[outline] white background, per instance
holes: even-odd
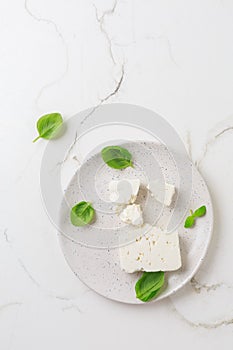
[[[79,349],[161,348],[200,349],[232,349],[233,337],[233,270],[232,265],[233,227],[233,156],[233,2],[229,0],[179,0],[132,0],[104,1],[54,0],[1,0],[0,5],[0,91],[1,113],[0,120],[1,170],[0,192],[1,196],[0,249],[0,350]],[[176,129],[186,144],[192,158],[208,183],[215,207],[215,227],[214,238],[207,258],[200,271],[192,282],[174,297],[159,303],[134,307],[111,302],[89,291],[71,272],[62,255],[54,229],[44,211],[40,195],[39,171],[46,141],[41,140],[32,145],[32,139],[36,136],[35,123],[39,116],[47,112],[58,110],[67,118],[86,108],[112,102],[122,102],[136,104],[152,109],[166,118]]]

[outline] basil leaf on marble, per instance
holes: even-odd
[[[144,302],[147,302],[151,300],[157,296],[161,290],[164,284],[165,279],[164,278],[164,272],[160,271],[158,272],[144,272],[142,276],[137,282],[135,286],[136,296],[138,299]]]
[[[124,169],[128,167],[133,167],[132,156],[128,150],[119,146],[108,146],[103,149],[101,153],[103,159],[106,164],[110,167],[116,169]]]
[[[71,223],[75,226],[84,226],[88,224],[93,220],[95,213],[95,211],[91,204],[91,203],[83,201],[74,206],[71,211],[70,215]]]
[[[35,143],[38,139],[43,138],[48,140],[53,138],[56,137],[58,132],[60,128],[63,123],[63,121],[62,117],[60,113],[50,113],[52,114],[47,114],[41,117],[37,122],[37,128],[39,135],[33,141]]]

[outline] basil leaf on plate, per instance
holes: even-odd
[[[70,216],[71,221],[74,226],[84,226],[88,224],[93,220],[95,213],[95,211],[91,204],[91,203],[83,201],[74,206],[71,211]]]
[[[53,138],[56,137],[58,132],[60,128],[63,123],[63,121],[62,117],[60,113],[50,113],[52,114],[47,114],[41,117],[37,122],[37,128],[39,135],[35,138],[33,142],[36,142],[38,139],[43,138],[48,140]]]
[[[201,217],[203,217],[206,213],[207,209],[206,211],[206,206],[203,206],[199,208],[194,212],[191,210],[190,209],[191,216],[188,216],[186,219],[184,226],[186,228],[190,228],[194,226],[196,219],[196,218]]]
[[[194,225],[195,221],[195,220],[194,216],[189,216],[188,218],[187,216],[184,227],[186,228],[190,228]]]
[[[160,271],[158,272],[144,272],[142,276],[137,282],[135,286],[136,296],[139,299],[144,302],[147,302],[151,300],[157,296],[161,290],[164,284],[164,272]]]
[[[201,207],[194,212],[194,216],[197,217],[201,217],[205,215],[206,213],[206,206],[203,206]]]
[[[119,146],[108,146],[103,149],[101,153],[103,159],[106,164],[110,167],[116,169],[124,169],[128,167],[133,167],[132,156],[128,150]]]

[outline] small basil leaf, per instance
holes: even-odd
[[[132,156],[127,149],[123,148],[119,146],[110,146],[104,148],[101,153],[104,161],[109,167],[116,169],[124,169],[128,167],[133,167]]]
[[[201,207],[195,211],[193,215],[196,217],[201,217],[205,215],[206,213],[206,206],[203,206]]]
[[[83,201],[74,206],[71,211],[70,216],[71,221],[74,226],[84,226],[88,224],[93,220],[95,213],[95,211],[90,203]]]
[[[52,113],[43,116],[38,120],[37,124],[37,128],[39,135],[37,138],[35,138],[33,142],[36,142],[39,138],[50,139],[51,139],[57,136],[57,134],[60,128],[63,123],[63,121],[62,117],[60,113]]]
[[[164,284],[164,272],[160,271],[158,272],[144,272],[142,276],[137,282],[135,286],[136,296],[138,299],[144,302],[147,302],[151,300],[157,296],[161,290]]]
[[[190,228],[194,225],[195,221],[195,217],[193,216],[189,216],[188,218],[187,216],[184,227],[186,228]]]

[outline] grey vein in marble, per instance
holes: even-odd
[[[225,133],[229,131],[233,130],[233,126],[228,126],[230,127],[227,127],[220,132],[216,135],[215,134],[215,139],[216,139],[221,136]]]
[[[17,261],[19,265],[28,277],[33,283],[35,285],[39,288],[40,288],[40,285],[31,274],[26,267],[22,261],[19,257],[16,257]],[[11,240],[9,239],[8,230],[6,229],[5,228],[4,233],[5,240],[9,247],[13,250],[13,248]]]
[[[65,303],[65,305],[63,304],[65,306],[61,306],[61,310],[64,312],[72,309],[76,310],[80,313],[83,313],[83,309],[82,311],[76,302],[76,298],[69,297],[63,296],[55,295],[51,293],[48,296],[53,299],[57,300],[57,301]]]
[[[75,135],[75,136],[74,140],[70,146],[67,152],[65,157],[62,161],[57,163],[57,166],[61,166],[65,164],[64,163],[68,160],[70,155],[76,144],[78,140],[78,134],[76,130]]]
[[[101,99],[101,104],[105,102],[110,98],[117,94],[120,89],[121,86],[124,78],[124,64],[122,64],[121,71],[121,75],[119,80],[116,85],[115,89],[105,97],[106,98]]]
[[[224,320],[220,320],[213,323],[209,322],[207,323],[203,322],[196,322],[198,323],[193,322],[186,318],[183,314],[178,311],[174,305],[173,303],[172,306],[172,310],[179,318],[181,320],[191,327],[194,328],[203,328],[209,330],[213,330],[219,328],[223,326],[228,326],[233,325],[233,318],[226,319]]]
[[[78,135],[77,131],[76,131],[74,140],[69,149],[63,162],[63,163],[66,162],[70,155],[70,154],[74,148],[78,140]]]
[[[123,81],[124,79],[125,71],[124,67],[124,63],[122,63],[121,68],[121,75],[119,79],[116,83],[116,86],[113,91],[109,93],[106,97],[102,98],[98,104],[92,108],[90,112],[84,117],[80,124],[83,125],[93,114],[102,104],[106,102],[112,97],[116,95],[120,89]]]
[[[44,85],[40,90],[36,98],[35,102],[38,107],[39,105],[39,101],[42,95],[46,89],[58,83],[63,80],[63,79],[67,73],[69,68],[69,61],[68,46],[65,39],[63,35],[59,29],[58,26],[53,20],[37,16],[32,11],[29,7],[28,2],[29,4],[29,0],[25,0],[24,4],[24,8],[28,15],[34,19],[35,21],[44,23],[48,25],[52,25],[54,28],[56,33],[61,41],[63,46],[64,46],[66,59],[65,68],[61,75],[56,79]]]
[[[41,287],[38,281],[33,277],[24,264],[20,258],[17,258],[17,260],[20,266],[23,270],[27,276],[37,288],[40,288]]]
[[[118,1],[116,0],[115,0],[113,5],[112,8],[104,11],[100,17],[98,14],[98,10],[95,4],[93,4],[97,21],[99,24],[101,32],[103,33],[107,40],[110,57],[114,65],[116,65],[117,64],[113,54],[112,45],[112,41],[105,27],[105,20],[106,16],[112,16],[114,13],[116,9]],[[124,63],[122,63],[121,66],[121,74],[120,79],[116,82],[116,86],[113,91],[104,97],[100,99],[100,101],[97,105],[93,107],[89,113],[85,116],[81,122],[82,126],[100,106],[105,102],[106,102],[112,97],[117,94],[121,87],[122,83],[124,79],[125,70],[124,67]]]
[[[8,230],[6,227],[3,232],[3,234],[7,243],[11,243],[10,242],[8,235]]]
[[[217,321],[213,323],[202,323],[200,322],[196,323],[188,320],[184,318],[185,321],[191,326],[195,328],[202,328],[206,329],[211,330],[219,328],[223,326],[228,326],[233,325],[233,318],[228,319],[224,320]],[[181,316],[183,316],[182,314]]]
[[[98,10],[95,4],[93,4],[95,11],[96,18],[98,23],[99,23],[100,31],[102,32],[106,39],[108,44],[108,48],[111,59],[114,65],[116,65],[116,62],[114,58],[112,46],[112,41],[106,29],[105,28],[105,17],[113,15],[117,6],[117,0],[115,0],[112,8],[107,10],[103,12],[101,16],[98,15]]]
[[[77,304],[71,304],[71,305],[63,307],[62,310],[63,312],[71,310],[76,310],[80,313],[84,313],[83,312],[79,307]]]
[[[208,140],[207,141],[204,147],[204,149],[202,154],[198,160],[196,161],[195,162],[196,167],[199,169],[201,164],[205,158],[208,153],[208,152],[210,148],[215,142],[218,138],[222,136],[226,133],[233,130],[233,126],[229,126],[222,129],[221,131],[217,133],[212,137]]]
[[[179,317],[179,318],[190,326],[195,328],[214,329],[221,328],[219,327],[233,325],[233,318],[226,319],[217,321],[212,323],[210,322],[195,322],[191,321],[188,319],[181,313],[177,310],[173,303],[172,304],[172,309]],[[194,276],[190,282],[190,284],[196,293],[200,294],[203,291],[209,292],[211,291],[215,291],[220,288],[224,287],[233,289],[233,286],[227,285],[223,283],[218,283],[210,285],[208,284],[198,282]]]
[[[19,265],[24,272],[32,283],[46,296],[44,297],[49,297],[58,301],[68,303],[73,302],[74,299],[72,298],[55,294],[50,291],[46,291],[40,284],[33,276],[31,273],[20,258],[16,256],[17,261]],[[8,229],[3,230],[3,235],[7,244],[10,248],[11,249],[13,249],[12,243],[9,237],[8,233]],[[0,304],[0,311],[11,306],[22,305],[22,303],[20,302],[11,302],[13,303],[8,303],[1,306]],[[78,305],[73,303],[72,304],[74,308],[79,309]],[[67,305],[67,309],[71,308],[70,305]],[[66,307],[61,308],[65,308],[66,310]]]
[[[101,104],[101,101],[100,103],[93,107],[89,113],[84,117],[80,124],[82,125],[86,122],[87,118],[88,120],[89,118],[98,108]]]
[[[196,292],[199,294],[200,294],[202,290],[206,290],[207,292],[211,291],[215,291],[215,290],[224,286],[223,284],[219,283],[211,285],[205,284],[203,284],[199,282],[193,277],[190,282],[190,284],[195,291]]]
[[[220,327],[225,326],[233,325],[233,318],[231,319],[226,320],[218,321],[217,322],[212,324],[206,323],[201,323],[193,324],[197,327],[201,327],[207,329],[216,329]]]
[[[179,69],[179,66],[175,59],[173,54],[172,45],[168,37],[164,35],[159,36],[164,40],[165,40],[166,44],[167,44],[168,52],[170,59],[174,65],[178,67]]]
[[[44,292],[45,296],[53,298],[60,301],[69,302],[72,300],[71,298],[63,296],[55,295],[49,292],[43,291],[40,284],[39,283],[31,274],[28,270],[24,264],[21,259],[17,258],[17,260],[20,266],[28,277],[36,287]]]
[[[8,303],[5,304],[1,305],[0,306],[0,312],[8,308],[15,306],[20,306],[23,304],[20,302],[12,302]]]
[[[73,300],[74,299],[65,296],[55,295],[53,293],[49,293],[48,296],[54,299],[61,301],[69,301],[69,302]]]
[[[166,35],[161,34],[161,35],[156,36],[150,35],[145,37],[145,40],[153,40],[151,41],[163,40],[165,41],[167,46],[168,52],[169,57],[172,63],[179,68],[180,68],[174,57],[171,43],[169,39]]]

